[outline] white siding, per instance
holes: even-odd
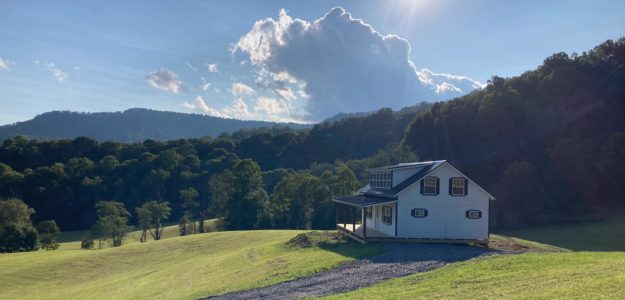
[[[390,236],[395,236],[395,222],[397,221],[397,217],[396,206],[395,202],[393,202],[388,204],[371,207],[373,209],[373,214],[372,219],[367,219],[367,228],[375,229],[380,232]],[[382,206],[391,206],[393,213],[392,224],[386,224],[382,222]]]
[[[440,193],[436,196],[426,196],[420,194],[420,186],[419,181],[399,194],[398,208],[399,212],[398,237],[417,238],[450,239],[477,239],[484,240],[488,238],[489,200],[489,195],[484,192],[476,185],[469,180],[468,195],[464,196],[452,196],[448,195],[449,178],[463,176],[448,164],[444,164],[428,175],[440,178]],[[428,210],[428,216],[424,218],[416,218],[411,216],[412,208],[423,208]],[[466,218],[465,212],[472,209],[480,210],[482,214],[481,219],[470,219]]]

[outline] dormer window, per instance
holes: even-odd
[[[390,189],[392,186],[392,174],[389,172],[385,172],[381,173],[370,173],[369,178],[370,176],[370,186],[373,188]]]

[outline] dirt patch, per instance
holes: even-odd
[[[518,243],[512,239],[508,238],[504,239],[492,239],[489,241],[488,248],[496,250],[504,251],[525,252],[530,251],[530,247]]]
[[[288,247],[299,248],[308,248],[321,246],[336,245],[340,243],[350,242],[344,238],[340,236],[335,232],[326,231],[320,232],[316,231],[314,232],[308,232],[299,234],[294,237],[286,243]]]

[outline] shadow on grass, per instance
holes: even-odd
[[[600,221],[569,224],[511,231],[503,233],[504,235],[536,242],[575,251],[625,251],[625,215],[619,215]]]
[[[299,234],[287,243],[288,246],[294,248],[303,248],[316,247],[339,254],[346,257],[350,257],[356,259],[366,259],[374,263],[403,263],[431,261],[437,261],[446,263],[467,260],[489,253],[493,253],[495,251],[488,248],[468,245],[456,244],[400,243],[369,243],[365,245],[356,242],[348,238],[339,236],[335,231],[327,231],[323,232],[316,231]]]

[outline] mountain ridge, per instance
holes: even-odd
[[[144,108],[131,108],[123,111],[107,112],[92,112],[52,111],[40,114],[29,120],[14,123],[0,126],[0,140],[20,135],[25,137],[48,140],[55,139],[74,138],[80,136],[86,136],[101,141],[136,142],[149,139],[156,140],[166,140],[210,136],[215,137],[225,132],[232,132],[242,129],[282,126],[297,129],[311,128],[313,124],[288,123],[252,120],[229,119],[205,115],[156,110]]]

